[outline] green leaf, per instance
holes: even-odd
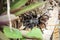
[[[25,5],[25,3],[29,0],[20,0],[13,5],[11,5],[11,9],[13,9],[11,10],[19,8],[24,5]]]
[[[26,40],[26,38],[22,38],[21,40]]]
[[[19,0],[14,0],[14,2],[11,2],[10,5],[11,9]]]
[[[41,2],[41,4],[39,1],[38,3],[34,3],[29,5],[25,7],[21,10],[15,13],[15,15],[19,15],[26,12],[27,11],[29,11],[38,7],[43,5],[45,2]]]
[[[5,35],[9,38],[22,38],[22,35],[20,31],[16,29],[13,29],[11,32],[11,29],[9,27],[5,26],[3,30]]]
[[[41,40],[43,39],[42,33],[40,29],[38,28],[33,28],[28,34],[27,32],[27,36],[33,38],[37,38]]]

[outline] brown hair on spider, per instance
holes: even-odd
[[[42,31],[43,28],[48,29],[46,27],[46,23],[49,18],[49,16],[47,15],[43,15],[39,18],[39,22],[38,26]]]

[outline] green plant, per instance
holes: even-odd
[[[18,38],[22,38],[22,36],[21,32],[17,29],[13,29],[11,30],[8,26],[4,26],[4,29],[3,30],[5,35],[9,38],[13,38],[17,39]]]
[[[32,38],[36,38],[42,40],[43,38],[41,30],[38,28],[33,28],[32,30],[27,33],[27,36]]]
[[[25,5],[28,0],[20,0],[11,4],[11,9],[13,9],[11,10],[16,9],[23,6],[24,5]]]
[[[34,3],[29,5],[25,7],[21,10],[15,13],[15,15],[19,15],[26,12],[34,9],[38,7],[43,5],[45,2],[40,2],[42,3],[37,2],[39,3]]]

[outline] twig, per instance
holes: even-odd
[[[10,28],[11,29],[12,29],[12,25],[10,15],[10,0],[7,0],[7,13],[9,21],[10,26],[9,24]]]

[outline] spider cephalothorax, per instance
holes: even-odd
[[[37,18],[37,15],[36,14],[29,13],[29,14],[27,13],[27,14],[23,14],[23,21],[22,21],[24,26],[27,26],[24,29],[26,29],[27,27],[32,29],[34,26],[37,25],[38,22],[38,19],[36,19]],[[28,14],[28,15],[27,14]]]

